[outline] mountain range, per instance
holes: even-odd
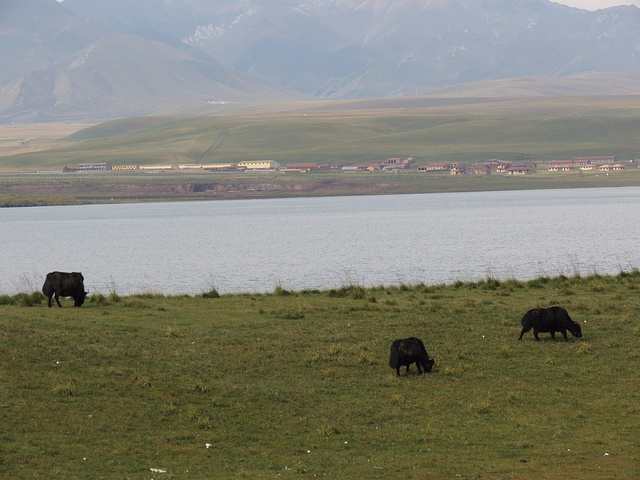
[[[0,4],[0,122],[23,121],[95,120],[150,114],[193,105],[238,102],[266,102],[294,100],[388,98],[422,95],[450,95],[473,92],[458,85],[496,80],[501,88],[488,90],[514,94],[506,79],[517,79],[516,95],[581,93],[572,89],[578,76],[587,91],[598,93],[640,93],[640,9],[633,6],[613,7],[593,12],[557,4],[547,0],[216,0],[4,0]],[[536,79],[532,90],[522,89],[522,78]],[[625,82],[610,80],[620,73]],[[609,91],[609,84],[616,84],[615,92]]]

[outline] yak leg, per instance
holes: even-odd
[[[555,332],[553,331],[550,332],[552,339],[555,339]]]
[[[565,329],[564,329],[562,330],[561,331],[561,332],[565,340],[565,341],[569,341],[568,340],[567,334]]]
[[[397,376],[400,377],[400,366],[396,367],[397,372]]]
[[[538,330],[534,328],[534,336],[536,340],[536,341],[540,341],[539,337],[538,336],[539,330]]]
[[[417,360],[416,364],[420,375],[424,373],[423,372],[421,368],[419,360],[418,362]]]
[[[59,295],[57,292],[55,295],[55,300],[60,308],[62,307],[61,303],[59,301]]]
[[[523,335],[532,327],[523,327],[521,331],[521,333],[519,339],[520,340],[522,340]]]

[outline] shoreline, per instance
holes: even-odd
[[[97,291],[87,295],[86,304],[94,303],[101,305],[109,302],[116,303],[129,298],[138,298],[195,299],[199,298],[212,299],[224,297],[247,297],[296,296],[316,294],[323,294],[332,297],[342,297],[354,295],[362,295],[373,292],[388,290],[414,290],[419,288],[433,290],[482,288],[492,290],[499,287],[514,288],[528,288],[534,285],[563,281],[588,281],[596,279],[635,278],[640,278],[640,271],[637,267],[626,270],[621,269],[618,273],[609,273],[601,274],[596,272],[585,275],[576,272],[566,275],[560,271],[551,275],[541,275],[527,279],[507,278],[498,278],[490,275],[473,280],[457,280],[450,282],[429,284],[425,282],[372,285],[367,286],[353,283],[331,288],[305,288],[297,290],[284,288],[276,284],[271,291],[220,292],[214,287],[206,291],[202,289],[201,293],[167,293],[143,290],[119,295],[116,288],[107,294]],[[0,305],[13,305],[32,306],[43,303],[47,298],[37,288],[30,292],[22,291],[14,293],[0,292]],[[74,301],[69,297],[60,297],[61,302],[70,304]]]
[[[609,174],[587,173],[558,173],[542,172],[520,176],[491,175],[481,176],[476,175],[456,176],[421,174],[381,174],[377,173],[355,174],[334,173],[318,175],[312,174],[271,173],[248,177],[219,174],[183,175],[160,174],[152,175],[72,174],[66,175],[0,174],[0,207],[51,206],[69,205],[231,200],[374,195],[413,194],[492,191],[617,187],[640,186],[640,168],[630,169]]]

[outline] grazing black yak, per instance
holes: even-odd
[[[47,274],[42,290],[43,294],[48,298],[48,306],[52,307],[52,296],[55,296],[55,300],[60,308],[62,306],[59,301],[60,296],[74,298],[74,307],[80,307],[84,302],[85,298],[88,293],[84,291],[83,277],[81,273],[77,272],[70,272],[72,273],[54,271]]]
[[[542,309],[532,309],[527,312],[521,320],[522,330],[519,339],[520,341],[526,332],[533,328],[535,340],[539,341],[538,333],[542,332],[546,332],[550,333],[552,338],[555,338],[555,332],[561,332],[565,340],[568,341],[567,334],[567,330],[572,333],[574,337],[582,337],[581,329],[580,325],[572,320],[567,312],[564,308],[555,306],[550,308]]]
[[[434,359],[429,357],[422,341],[414,336],[409,338],[396,340],[392,343],[389,366],[397,370],[397,376],[400,376],[400,367],[406,364],[406,370],[408,373],[410,364],[415,363],[417,367],[420,375],[423,367],[425,372],[430,373],[434,364]]]

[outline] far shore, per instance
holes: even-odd
[[[159,174],[24,174],[10,173],[0,174],[0,207],[155,202],[249,199],[337,196],[435,193],[481,191],[614,187],[640,186],[640,169],[631,167],[619,172],[539,172],[523,176],[487,175],[469,175],[459,176],[412,173],[393,174],[387,173],[325,173],[319,174],[270,172],[252,175],[209,173],[192,175],[167,173]]]

